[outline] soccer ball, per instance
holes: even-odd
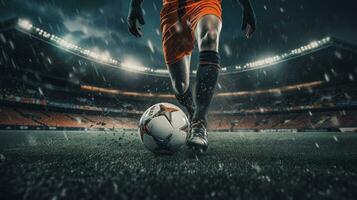
[[[159,103],[152,106],[145,111],[140,120],[138,133],[139,131],[140,138],[145,147],[152,152],[158,154],[171,154],[179,150],[180,147],[186,143],[188,132],[189,122],[184,112],[178,107],[172,104],[168,103]]]

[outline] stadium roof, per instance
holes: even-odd
[[[83,48],[72,42],[64,39],[54,34],[40,28],[31,23],[29,20],[23,19],[18,19],[17,23],[15,26],[16,29],[27,34],[29,34],[34,37],[45,42],[47,42],[55,46],[71,52],[79,56],[87,58],[103,64],[110,67],[120,68],[129,71],[153,74],[158,75],[168,75],[168,70],[164,69],[155,69],[148,66],[135,65],[135,63],[129,63],[122,61],[118,60],[107,54],[93,51],[89,49]],[[287,60],[306,55],[327,47],[333,44],[334,40],[330,37],[326,37],[316,41],[312,41],[307,44],[297,48],[281,54],[247,63],[224,67],[222,69],[222,73],[226,74],[233,73],[265,67],[273,65]],[[195,74],[196,70],[191,72]]]
[[[121,90],[138,92],[171,93],[171,83],[166,70],[155,70],[149,67],[132,65],[114,58],[107,53],[95,52],[79,46],[34,25],[30,21],[23,19],[15,19],[0,23],[0,45],[2,51],[0,55],[0,65],[5,66],[6,72],[20,74],[24,77],[29,77],[29,73],[36,79],[43,81],[50,78],[64,81],[68,80],[79,85],[87,85],[104,88],[112,88]],[[271,88],[275,88],[307,82],[322,81],[329,81],[335,79],[348,77],[354,70],[357,59],[357,50],[355,46],[330,37],[326,37],[316,41],[309,42],[305,45],[278,55],[244,64],[223,67],[217,90],[224,92],[236,92],[242,90],[247,91]]]

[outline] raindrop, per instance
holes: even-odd
[[[4,35],[1,33],[0,34],[0,38],[1,42],[5,44],[6,43],[6,39]]]
[[[330,82],[330,78],[326,72],[324,75],[324,77],[326,81],[326,82]]]
[[[308,113],[310,116],[314,116],[313,115],[311,111],[308,111]]]
[[[227,56],[227,57],[231,56],[232,52],[231,54],[231,50],[230,47],[226,44],[225,43],[223,47],[225,52],[225,53]]]
[[[153,45],[150,39],[149,41],[148,39],[147,44],[150,49],[152,53],[155,53],[155,50]]]
[[[9,43],[12,50],[16,49],[15,48],[15,47],[12,41],[10,40],[9,39]]]
[[[349,80],[354,81],[354,77],[353,74],[349,73],[348,76]]]
[[[6,159],[6,157],[2,154],[0,154],[0,162],[4,162]]]
[[[258,173],[260,173],[262,169],[261,168],[258,164],[255,163],[250,166]]]
[[[337,137],[335,136],[333,136],[333,138],[337,143],[339,141]]]
[[[316,148],[320,148],[319,144],[315,142],[315,144]]]
[[[41,95],[44,96],[44,94],[41,88],[39,86],[38,90]]]
[[[155,30],[155,31],[158,36],[160,36],[160,31],[157,27]]]
[[[342,54],[340,52],[336,51],[335,50],[334,54],[336,57],[337,58],[341,60],[343,59]]]

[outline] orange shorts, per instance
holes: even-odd
[[[221,0],[163,0],[163,7],[160,14],[161,29],[162,35],[162,43],[164,56],[166,64],[173,64],[177,62],[187,55],[190,55],[194,47],[195,41],[195,36],[194,32],[198,22],[202,16],[211,14],[217,16],[221,21],[221,15],[222,11],[221,4]]]

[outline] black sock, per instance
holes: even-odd
[[[191,120],[193,116],[194,112],[194,106],[192,94],[190,87],[185,93],[181,95],[177,94],[176,95],[175,94],[176,98],[181,105],[185,107],[188,113],[190,119],[188,120]]]
[[[218,53],[214,51],[201,51],[200,54],[200,63],[198,68],[196,77],[195,98],[196,109],[194,114],[193,121],[198,121],[198,120],[202,121],[206,124],[207,119],[207,115],[209,108],[214,92],[217,83],[220,65],[220,58]]]

